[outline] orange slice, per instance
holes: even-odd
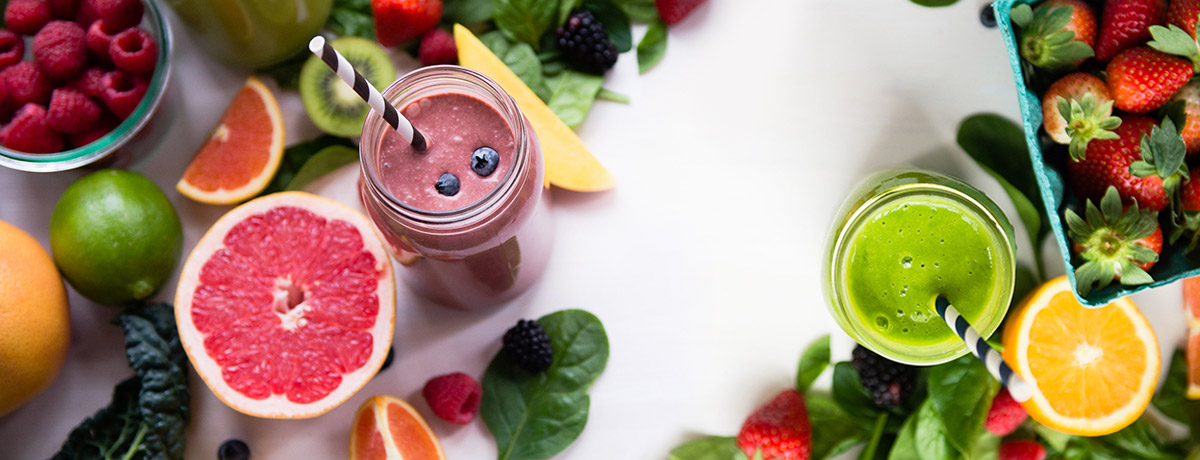
[[[254,196],[265,189],[278,169],[282,156],[285,133],[279,106],[273,94],[258,78],[251,76],[236,95],[207,141],[196,154],[176,186],[179,192],[196,201],[212,204],[233,204]]]
[[[1036,388],[1033,397],[1022,405],[1035,420],[1058,431],[1083,436],[1097,436],[1115,432],[1135,421],[1149,404],[1157,382],[1161,361],[1157,338],[1151,326],[1131,300],[1123,297],[1102,308],[1086,308],[1077,301],[1067,278],[1063,276],[1047,282],[1026,298],[1008,318],[1003,334],[1004,358],[1023,377]]]
[[[364,403],[355,416],[351,432],[349,451],[349,460],[445,460],[444,453],[437,438],[424,420],[412,407],[402,400],[391,396],[375,396]]]
[[[454,27],[454,35],[460,65],[480,72],[497,82],[516,102],[532,126],[541,145],[545,162],[546,179],[548,183],[569,190],[587,192],[603,191],[613,188],[616,183],[612,175],[590,152],[574,132],[529,88],[510,69],[467,29],[457,23]]]
[[[1188,334],[1186,354],[1188,369],[1188,384],[1186,394],[1187,399],[1200,399],[1200,276],[1183,280],[1183,290],[1185,314],[1188,327]]]

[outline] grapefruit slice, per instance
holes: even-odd
[[[1188,367],[1188,384],[1186,394],[1187,399],[1200,399],[1200,277],[1184,279],[1182,288],[1183,292],[1185,313],[1188,330],[1186,356]]]
[[[347,400],[374,376],[386,357],[392,339],[395,313],[394,284],[389,257],[370,223],[362,215],[336,202],[303,192],[282,192],[255,199],[234,209],[217,221],[196,245],[183,268],[176,294],[176,318],[181,341],[197,373],[220,400],[239,412],[266,418],[307,418],[323,414]]]
[[[590,152],[574,132],[494,54],[466,28],[459,24],[454,25],[454,35],[460,64],[484,74],[495,81],[515,100],[535,131],[543,151],[547,183],[569,190],[587,192],[603,191],[613,188],[616,183],[612,175]]]
[[[355,416],[351,432],[349,460],[445,460],[444,453],[437,438],[423,418],[409,405],[402,400],[391,396],[374,396],[362,405]]]
[[[207,141],[196,154],[176,186],[179,192],[196,201],[212,204],[233,204],[254,196],[267,187],[279,167],[282,156],[285,131],[279,106],[273,94],[258,78],[251,76],[235,96]]]

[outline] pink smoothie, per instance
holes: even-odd
[[[379,160],[382,185],[398,200],[415,208],[431,211],[448,211],[471,205],[496,188],[504,179],[511,166],[514,148],[513,130],[493,107],[472,96],[454,93],[444,93],[425,97],[410,103],[402,109],[402,114],[428,139],[427,151],[417,152],[394,129],[384,133]],[[499,163],[494,172],[483,178],[471,168],[473,152],[480,147],[489,147],[499,153]],[[434,187],[439,177],[446,173],[452,174],[459,179],[459,192],[449,196],[441,193]]]

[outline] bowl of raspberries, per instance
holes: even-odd
[[[68,170],[107,159],[138,134],[152,117],[165,91],[170,69],[171,37],[169,27],[152,0],[9,0],[4,8],[3,27],[0,31],[0,165],[24,171],[45,172]]]

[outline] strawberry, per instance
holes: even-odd
[[[1185,253],[1191,252],[1200,242],[1200,166],[1189,170],[1189,179],[1180,187],[1179,206],[1179,211],[1175,217],[1176,221],[1169,242],[1174,243],[1185,234],[1191,234],[1189,243],[1185,249]]]
[[[377,39],[380,44],[386,47],[395,46],[421,36],[437,25],[441,18],[443,9],[442,0],[371,0],[371,6],[374,18]]]
[[[1185,122],[1181,132],[1189,158],[1200,151],[1200,81],[1194,81],[1189,83],[1180,90],[1173,99],[1173,103],[1182,102],[1185,115]]]
[[[756,452],[761,451],[761,458],[765,460],[808,460],[811,454],[811,430],[803,395],[795,389],[789,389],[780,393],[769,402],[750,415],[744,423],[737,437],[737,444],[748,457],[755,458]]]
[[[660,18],[668,25],[673,25],[683,20],[693,10],[706,0],[655,0],[656,7],[659,13]]]
[[[1094,47],[1096,60],[1107,62],[1124,49],[1143,43],[1150,38],[1149,27],[1164,23],[1167,0],[1107,0],[1103,9],[1103,14],[1096,43]]]
[[[1078,65],[1094,54],[1091,48],[1095,38],[1096,20],[1091,7],[1081,0],[1049,0],[1033,11],[1028,4],[1017,5],[1012,11],[1012,19],[1022,30],[1019,50],[1024,59],[1035,66],[1048,69],[1058,69]]]
[[[1130,171],[1130,165],[1141,159],[1141,140],[1144,135],[1150,134],[1156,124],[1153,119],[1145,115],[1125,114],[1119,127],[1114,130],[1119,138],[1113,139],[1095,140],[1088,145],[1085,158],[1079,161],[1068,162],[1067,169],[1069,179],[1075,193],[1082,198],[1099,199],[1110,185],[1115,186],[1127,203],[1137,202],[1144,210],[1157,211],[1166,208],[1168,202],[1161,178],[1156,176],[1140,178],[1133,175]]]
[[[1169,24],[1177,26],[1194,37],[1194,33],[1197,22],[1200,17],[1200,0],[1172,0],[1169,4],[1166,21]]]
[[[1067,75],[1053,83],[1043,96],[1042,104],[1043,114],[1043,126],[1047,134],[1056,142],[1069,145],[1069,149],[1072,159],[1077,161],[1085,156],[1086,148],[1092,139],[1114,139],[1118,136],[1111,131],[1120,125],[1120,118],[1112,116],[1113,101],[1109,89],[1101,79],[1092,75],[1080,72]]]
[[[1064,215],[1068,226],[1068,235],[1073,243],[1072,250],[1085,262],[1075,270],[1076,283],[1079,293],[1086,296],[1093,288],[1100,289],[1117,280],[1123,285],[1137,285],[1150,283],[1154,280],[1147,272],[1157,261],[1162,248],[1162,232],[1157,220],[1157,213],[1139,208],[1136,202],[1124,209],[1116,187],[1109,187],[1098,209],[1090,199],[1086,201],[1086,221],[1069,208]]]
[[[1193,66],[1187,60],[1146,47],[1138,46],[1121,52],[1109,62],[1106,69],[1109,87],[1111,91],[1117,108],[1131,113],[1144,113],[1157,109],[1170,100],[1190,79],[1194,73]]]

